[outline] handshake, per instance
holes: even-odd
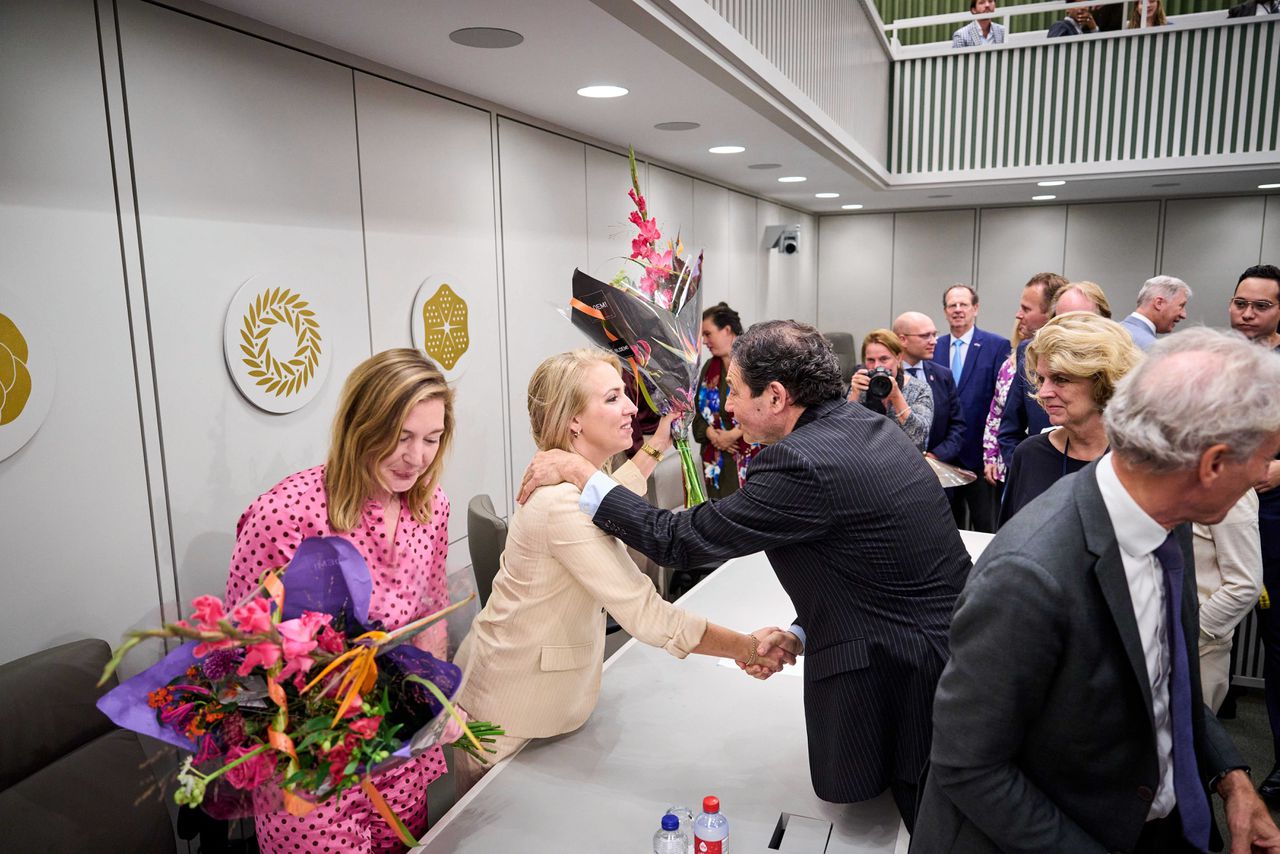
[[[798,637],[791,632],[775,626],[763,628],[753,633],[754,638],[758,641],[755,658],[749,664],[741,660],[737,661],[738,666],[750,676],[763,680],[782,670],[784,665],[795,665],[797,656],[803,652],[803,647]]]

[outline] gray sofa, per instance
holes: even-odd
[[[115,727],[93,704],[114,682],[100,690],[94,686],[111,651],[101,639],[71,642],[0,666],[0,849],[17,852],[93,852],[99,854],[176,851],[175,839],[167,808],[135,734]]]

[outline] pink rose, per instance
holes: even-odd
[[[348,725],[349,730],[361,738],[366,740],[375,736],[382,721],[382,716],[376,716],[374,717],[366,717],[350,722]]]
[[[312,612],[304,612],[301,617],[279,623],[276,628],[282,640],[281,649],[286,665],[278,676],[282,680],[293,673],[305,673],[313,666],[314,662],[309,653],[317,647],[318,643],[314,636],[333,618],[329,615]]]
[[[232,786],[244,790],[252,790],[271,780],[275,774],[277,762],[277,754],[269,749],[246,760],[225,772],[226,779]],[[228,763],[250,753],[258,747],[237,746],[229,748],[226,754]]]
[[[280,646],[270,641],[264,641],[248,646],[245,658],[237,670],[239,676],[248,676],[256,666],[260,666],[265,670],[273,666],[280,660],[282,652]]]
[[[332,655],[340,655],[344,650],[345,646],[343,636],[338,632],[329,626],[324,626],[316,636],[319,650]]]
[[[239,630],[247,634],[269,634],[271,630],[271,600],[265,597],[257,597],[235,609],[232,615],[233,621]]]

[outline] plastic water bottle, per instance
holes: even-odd
[[[653,835],[653,854],[686,854],[688,846],[688,837],[678,829],[680,825],[679,818],[675,815],[669,813],[663,816],[660,829]]]
[[[720,802],[716,796],[708,796],[703,799],[703,811],[694,822],[694,854],[728,854],[729,848],[728,842],[729,830],[728,821],[720,812]]]

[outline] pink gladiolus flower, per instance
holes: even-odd
[[[225,609],[222,601],[217,597],[210,595],[203,595],[198,597],[193,601],[194,617],[197,623],[197,628],[202,631],[219,631],[218,622],[225,618]]]
[[[272,750],[267,750],[243,762],[225,773],[226,780],[234,787],[244,790],[252,790],[271,780],[275,774],[277,762],[277,754]],[[236,746],[228,749],[226,756],[229,763],[253,751],[258,746]]]
[[[647,208],[645,198],[641,195],[633,188],[628,191],[628,195],[641,213],[642,215],[647,213]]]
[[[356,720],[348,724],[349,730],[361,738],[366,740],[375,736],[382,720],[381,716],[367,717]]]
[[[248,676],[257,665],[267,669],[275,665],[281,658],[281,650],[280,646],[267,640],[247,646],[247,654],[237,671],[239,676]]]
[[[257,597],[236,609],[232,615],[233,621],[240,630],[247,634],[268,634],[271,630],[270,600],[264,597]]]

